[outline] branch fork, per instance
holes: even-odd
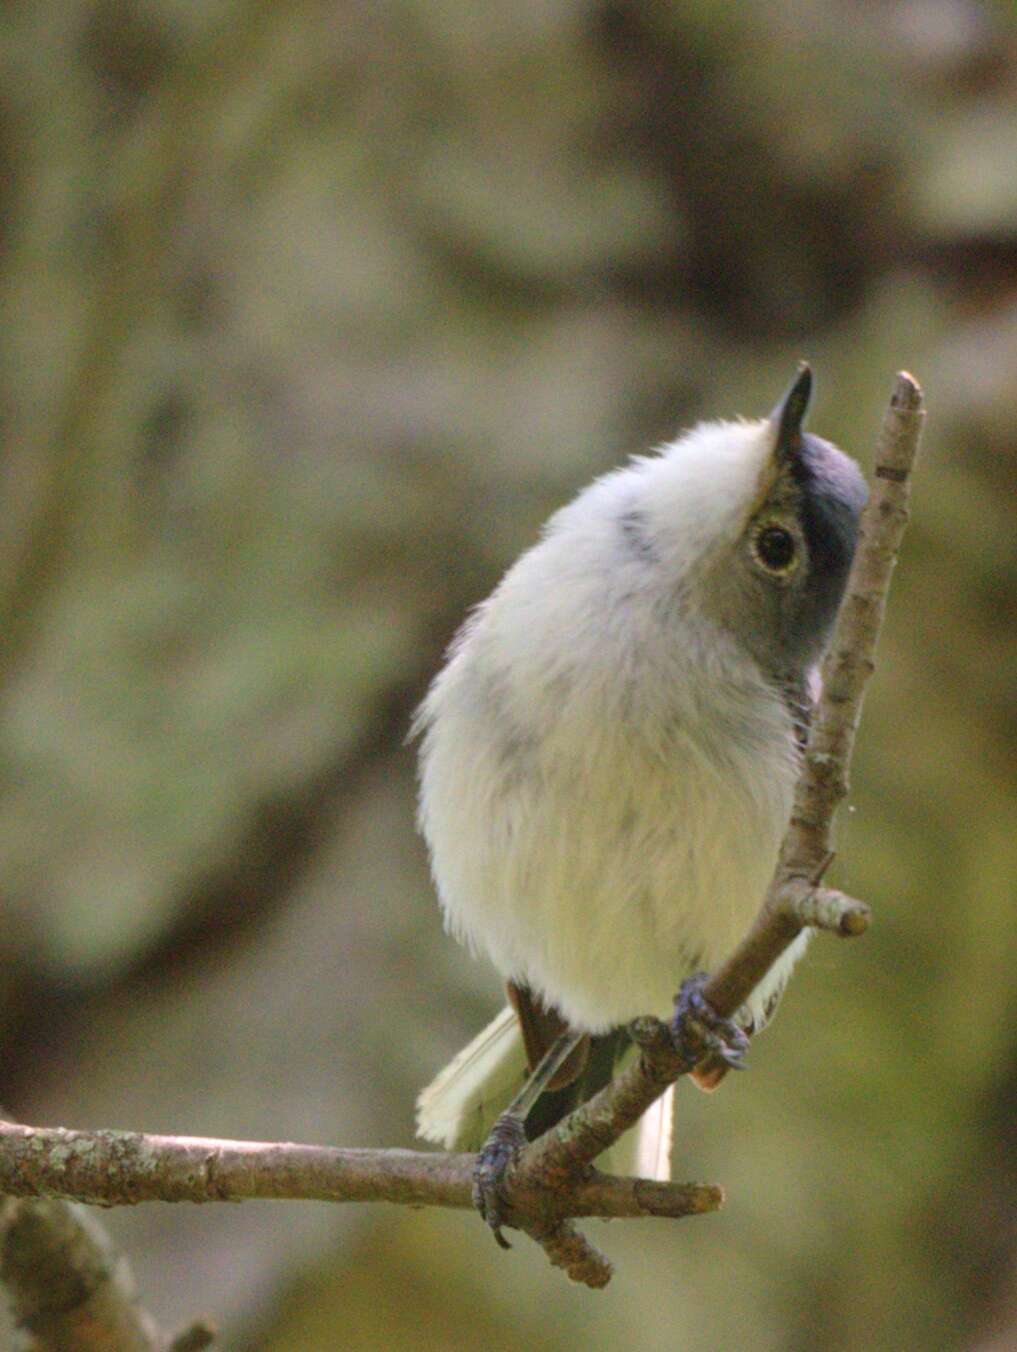
[[[847,791],[850,757],[893,569],[907,517],[909,483],[924,417],[922,392],[911,376],[898,374],[878,443],[873,491],[862,518],[859,543],[823,675],[823,686],[796,790],[794,809],[771,884],[748,934],[701,991],[719,1017],[732,1018],[770,967],[807,926],[850,938],[864,932],[871,919],[867,905],[821,884],[831,859],[832,815]],[[394,1150],[342,1150],[323,1147],[24,1127],[0,1120],[0,1193],[12,1198],[63,1198],[107,1207],[151,1200],[204,1202],[261,1197],[390,1202],[471,1207],[474,1155]],[[640,1119],[648,1107],[693,1066],[676,1048],[668,1025],[645,1017],[631,1027],[641,1055],[600,1092],[520,1152],[504,1180],[505,1221],[531,1235],[573,1280],[598,1289],[610,1280],[611,1264],[575,1228],[576,1217],[684,1216],[716,1210],[724,1199],[719,1187],[611,1177],[596,1171],[592,1162]],[[105,1352],[134,1352],[155,1347],[158,1340],[136,1319],[129,1332],[101,1343]],[[18,1276],[9,1260],[12,1228],[0,1226],[0,1263],[15,1308],[19,1302],[19,1281],[30,1290],[31,1272]],[[199,1323],[179,1334],[169,1345],[178,1352],[207,1346],[212,1332]],[[128,1297],[113,1291],[112,1324],[127,1318]],[[97,1345],[69,1333],[61,1348],[87,1349]],[[41,1218],[54,1203],[37,1204],[31,1221]],[[9,1220],[19,1213],[15,1202],[6,1202]],[[62,1211],[51,1219],[52,1228],[67,1221]]]

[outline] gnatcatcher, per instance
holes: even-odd
[[[629,1044],[624,1028],[638,1015],[672,1016],[676,1038],[691,1018],[714,1050],[693,1074],[711,1088],[773,1011],[806,938],[798,940],[761,983],[732,1025],[712,1017],[691,977],[718,964],[744,935],[769,881],[788,818],[821,659],[844,589],[867,489],[858,468],[832,444],[802,431],[812,378],[805,365],[767,420],[703,423],[666,447],[599,478],[550,519],[539,542],[521,557],[460,631],[416,718],[421,734],[419,817],[447,925],[459,939],[488,956],[508,983],[509,1005],[419,1096],[419,1134],[452,1150],[479,1150],[478,1203],[498,1234],[497,1181],[512,1152],[605,1084]],[[668,1178],[672,1100],[667,1094],[612,1155],[612,1169]],[[541,1076],[521,1088],[542,1059]]]

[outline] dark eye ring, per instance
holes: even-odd
[[[791,532],[779,525],[772,523],[760,527],[753,536],[752,545],[753,554],[757,560],[768,572],[780,576],[785,576],[793,570],[797,562],[797,548],[795,539]]]

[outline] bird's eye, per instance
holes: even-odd
[[[753,537],[752,544],[753,553],[758,562],[769,572],[776,575],[785,576],[791,572],[797,563],[797,550],[794,535],[784,527],[774,524],[767,524],[758,529]]]

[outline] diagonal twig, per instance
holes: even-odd
[[[849,765],[866,682],[870,676],[891,576],[907,520],[910,479],[925,416],[921,386],[903,371],[897,377],[877,445],[874,484],[862,518],[858,546],[823,672],[823,686],[796,790],[792,817],[767,894],[746,937],[706,984],[703,994],[720,1016],[732,1017],[771,967],[808,924],[849,937],[863,932],[869,923],[868,906],[819,884],[833,856],[830,847],[834,810],[847,791]],[[648,1107],[679,1077],[693,1067],[677,1052],[666,1027],[655,1019],[643,1019],[633,1029],[643,1052],[639,1059],[590,1100],[524,1150],[507,1182],[506,1194],[511,1204],[515,1187],[530,1190],[540,1177],[567,1191],[569,1181],[589,1170],[593,1160],[639,1120]],[[515,1220],[527,1229],[524,1212]]]

